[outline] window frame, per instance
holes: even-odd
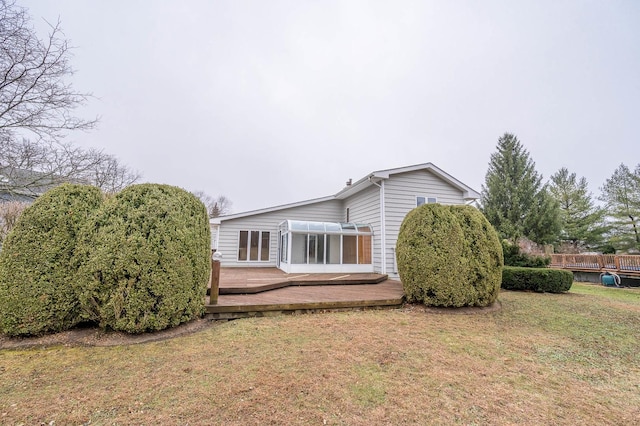
[[[416,203],[416,207],[420,207],[421,205],[428,204],[438,203],[438,198],[435,196],[420,195],[416,195],[415,198]],[[420,203],[420,199],[423,199],[422,203]]]
[[[243,229],[238,231],[237,248],[238,248],[236,252],[237,256],[236,260],[243,263],[245,262],[249,263],[250,262],[265,263],[271,261],[271,237],[272,231],[269,231],[250,229],[245,230]],[[251,251],[252,235],[257,232],[257,244],[256,259],[252,259],[252,253]],[[243,233],[245,233],[244,238],[246,242],[246,246],[242,248],[241,243],[243,240]],[[263,260],[264,254],[263,250],[265,247],[265,241],[266,243],[266,248],[267,258]],[[242,260],[241,255],[243,252],[246,258]]]

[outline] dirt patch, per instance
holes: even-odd
[[[221,321],[215,321],[205,318],[194,320],[166,330],[139,334],[133,334],[111,331],[106,331],[96,327],[79,327],[58,333],[34,337],[12,337],[0,334],[0,349],[23,348],[50,346],[58,345],[71,346],[107,346],[130,345],[164,340],[197,332],[213,326]]]

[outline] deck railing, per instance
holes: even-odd
[[[628,255],[595,255],[573,254],[551,254],[551,260],[550,267],[558,269],[566,269],[574,271],[601,272],[605,271],[614,272],[621,274],[636,275],[640,276],[640,256]]]

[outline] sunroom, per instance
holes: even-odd
[[[286,220],[279,224],[278,267],[288,273],[370,273],[374,272],[372,255],[373,233],[371,225],[358,223],[316,222],[310,221]]]

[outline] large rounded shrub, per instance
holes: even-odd
[[[71,264],[78,233],[88,219],[99,207],[102,201],[102,195],[99,189],[91,186],[65,184],[46,192],[24,211],[5,241],[0,256],[0,331],[10,335],[33,335],[64,330],[76,325],[80,320],[80,310],[75,291],[76,270]]]
[[[166,185],[143,184],[131,186],[106,201],[91,222],[84,228],[78,249],[76,259],[83,281],[78,289],[81,304],[87,319],[99,322],[102,327],[133,333],[164,329],[195,318],[204,312],[204,299],[210,271],[210,230],[206,208],[195,196],[182,189]]]
[[[409,212],[401,225],[397,245],[397,263],[407,302],[420,302],[433,306],[451,307],[474,306],[488,306],[496,300],[500,289],[503,260],[501,244],[496,232],[483,215],[477,209],[470,206],[448,206],[437,204],[426,204]]]

